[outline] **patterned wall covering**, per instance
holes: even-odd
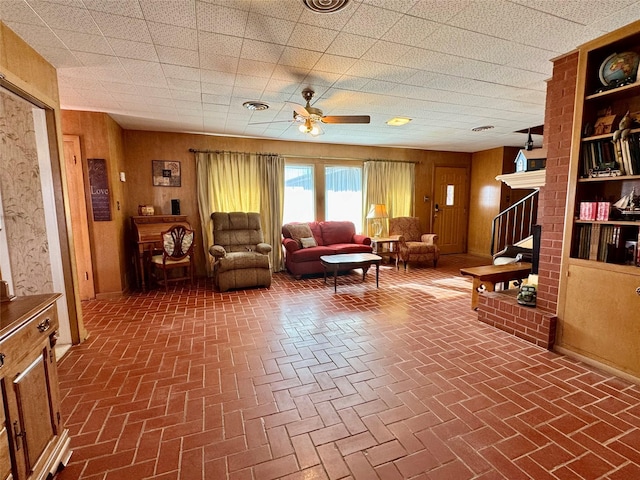
[[[13,285],[15,295],[26,295],[53,292],[53,282],[47,237],[40,176],[32,111],[33,106],[26,101],[17,97],[4,89],[0,89],[0,185],[9,253]]]

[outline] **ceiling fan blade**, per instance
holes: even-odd
[[[321,122],[329,124],[370,124],[370,116],[366,115],[354,115],[352,116],[325,116],[321,118]]]
[[[311,115],[310,114],[304,106],[294,103],[289,102],[293,107],[295,112],[299,115],[303,116],[304,117],[308,117]]]
[[[257,122],[249,123],[246,125],[260,125],[264,124],[283,123],[293,123],[293,120],[273,120],[275,121],[261,122]]]

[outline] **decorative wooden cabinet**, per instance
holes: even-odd
[[[640,263],[638,244],[640,237],[640,122],[622,122],[626,132],[620,137],[620,120],[628,113],[640,112],[640,81],[611,88],[603,85],[602,76],[608,74],[604,67],[627,68],[612,61],[615,55],[630,51],[640,55],[640,22],[636,22],[579,48],[578,70],[564,242],[557,345],[634,376],[640,377],[640,360],[637,347],[640,336],[640,324],[637,313],[640,309]],[[614,207],[614,202],[637,195],[637,207],[624,210]],[[628,142],[624,158],[617,157],[621,137]]]
[[[1,306],[0,323],[0,388],[2,399],[0,414],[2,428],[0,432],[0,480],[42,480],[54,475],[60,466],[66,464],[70,456],[68,431],[62,425],[56,360],[54,348],[57,338],[58,322],[55,303],[60,294],[44,294],[17,298]]]

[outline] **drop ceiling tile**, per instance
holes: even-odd
[[[392,26],[381,38],[384,40],[411,46],[419,46],[423,44],[423,40],[439,28],[439,24],[421,18],[405,16]]]
[[[159,77],[164,78],[164,72],[161,65],[155,62],[151,62],[133,59],[122,58],[121,62],[126,71],[134,78],[139,79],[143,79],[146,77]]]
[[[259,98],[261,95],[263,90],[258,88],[245,87],[235,86],[233,92],[233,96],[237,98],[235,104],[240,106],[249,99]],[[234,99],[232,98],[231,104],[234,105]]]
[[[201,80],[203,87],[203,91],[206,91],[205,86],[211,85],[211,87],[220,90],[224,89],[225,93],[231,94],[233,84],[235,80],[235,74],[224,72],[208,70],[201,70]]]
[[[201,2],[197,2],[196,5],[198,24],[198,30],[242,37],[244,35],[249,11]]]
[[[100,32],[87,9],[83,8],[77,8],[40,0],[30,0],[29,4],[38,15],[46,19],[47,25],[53,29],[62,29],[99,35]]]
[[[171,97],[177,101],[200,102],[202,96],[201,92],[188,91],[184,90],[171,90]]]
[[[288,41],[288,45],[300,48],[322,52],[326,51],[329,46],[340,32],[334,30],[301,24],[297,24],[294,29]]]
[[[359,77],[347,75],[343,75],[340,79],[339,84],[340,88],[354,91],[358,91],[365,87],[370,80],[370,79]]]
[[[397,64],[398,60],[406,54],[411,48],[410,46],[384,40],[378,40],[372,45],[370,49],[366,51],[362,57],[363,60],[379,61],[382,63]]]
[[[331,87],[339,81],[342,75],[337,73],[325,72],[314,70],[305,77],[301,83],[303,85],[308,85],[314,87],[317,92],[322,89]]]
[[[193,50],[197,50],[198,46],[197,34],[197,30],[188,28],[153,22],[147,22],[148,29],[153,40],[153,43],[166,46]]]
[[[159,61],[156,50],[153,44],[107,37],[106,38],[114,53],[119,57],[142,60],[153,62],[157,62]]]
[[[286,47],[282,55],[279,63],[285,66],[292,66],[300,68],[311,68],[316,64],[322,53],[290,47]]]
[[[91,15],[98,26],[103,35],[107,37],[111,37],[135,42],[152,43],[152,39],[146,23],[143,19],[134,18],[120,15],[115,15],[108,13],[96,11],[92,11]]]
[[[200,81],[190,80],[175,78],[167,78],[166,80],[169,87],[173,89],[179,89],[191,91],[200,92],[201,90],[201,86]]]
[[[277,63],[286,47],[282,45],[254,40],[246,40],[241,43],[241,51],[240,55],[242,58],[273,63]]]
[[[137,87],[141,97],[147,97],[145,96],[156,97],[171,97],[171,90],[167,87],[159,87],[144,85],[146,86],[139,86]]]
[[[360,58],[375,44],[376,40],[372,38],[342,32],[335,37],[335,39],[325,53],[341,56]]]
[[[361,4],[356,10],[342,30],[345,32],[368,37],[380,38],[402,17],[401,13],[365,4]]]
[[[597,30],[599,35],[609,32],[628,24],[632,21],[640,20],[640,2],[636,2],[631,5],[620,10],[611,13],[607,16],[602,17],[590,25],[593,29]]]
[[[362,3],[378,7],[383,8],[397,12],[406,13],[414,5],[420,0],[363,0]]]
[[[203,108],[202,103],[199,98],[198,101],[183,100],[179,102],[174,102],[176,103],[176,107],[183,110],[187,110],[193,113],[197,113],[202,116]]]
[[[272,78],[280,80],[284,80],[293,83],[295,82],[299,83],[304,80],[311,70],[310,68],[303,68],[299,66],[285,65],[277,65],[272,74]]]
[[[415,3],[407,12],[407,14],[441,23],[446,23],[460,13],[466,8],[473,3],[472,0],[421,0]]]
[[[347,72],[348,75],[369,78],[379,80],[385,80],[393,82],[401,83],[412,77],[417,71],[417,70],[404,67],[395,67],[386,64],[364,60],[357,60],[354,64]]]
[[[189,67],[198,68],[200,64],[199,59],[199,55],[196,51],[158,45],[156,47],[157,54],[160,62],[164,64],[169,64]]]
[[[351,1],[344,10],[331,14],[318,14],[304,8],[298,20],[298,23],[336,30],[342,30],[344,26],[358,7],[359,3]]]
[[[57,69],[61,69],[75,67],[80,67],[82,64],[72,52],[65,48],[59,48],[46,46],[38,47],[38,53],[40,54]]]
[[[246,88],[255,89],[256,91],[260,91],[260,94],[265,89],[269,81],[269,78],[237,74],[235,82],[235,88]]]
[[[145,17],[147,21],[157,22],[169,24],[175,26],[184,27],[192,29],[196,28],[195,0],[184,0],[177,2],[174,0],[138,0],[141,6]]]
[[[94,67],[115,66],[120,67],[121,65],[120,61],[116,56],[85,52],[74,52],[74,54],[84,67]]]
[[[58,37],[54,33],[51,29],[45,26],[37,26],[11,21],[6,24],[15,32],[15,33],[32,46],[37,49],[37,47],[44,46],[66,49],[66,47]]]
[[[314,68],[321,72],[329,72],[339,74],[344,74],[353,66],[356,61],[356,59],[352,57],[344,57],[335,55],[325,54],[320,57]]]
[[[217,55],[223,53],[224,55],[236,57],[240,56],[243,44],[243,38],[208,32],[198,32],[198,48],[201,55]]]
[[[12,21],[32,25],[36,25],[42,27],[46,25],[43,21],[25,1],[15,1],[4,1],[0,10],[0,20],[7,24]]]
[[[234,57],[225,55],[200,55],[200,68],[207,70],[214,70],[234,74],[237,70],[239,60],[238,57]]]
[[[263,0],[259,2],[252,2],[251,8],[251,12],[263,16],[268,16],[295,22],[300,16],[305,8],[299,0]]]
[[[245,31],[245,37],[251,39],[264,41],[277,44],[286,45],[295,27],[295,23],[290,21],[270,17],[266,17],[255,13],[250,13],[248,19]]]
[[[99,80],[89,77],[80,77],[72,73],[69,75],[66,70],[63,72],[58,72],[58,84],[65,88],[72,88],[78,91],[93,92],[104,90],[104,89]]]
[[[586,2],[577,0],[557,2],[553,2],[542,0],[513,0],[513,2],[540,11],[581,24],[586,25],[597,22],[599,19],[607,17],[613,13],[638,3],[634,0],[601,0],[597,2]]]
[[[303,89],[297,84],[291,84],[290,82],[273,78],[269,80],[264,93],[271,92],[272,95],[275,91],[279,94],[286,95],[287,99],[293,94],[298,93]]]
[[[238,63],[237,74],[240,75],[245,75],[262,77],[268,79],[270,79],[273,72],[276,66],[276,64],[241,58]]]
[[[106,38],[100,35],[93,35],[80,32],[74,32],[66,30],[54,30],[54,32],[65,45],[68,48],[73,51],[89,52],[109,55],[114,53]]]
[[[141,8],[139,2],[129,1],[99,0],[83,0],[83,3],[86,5],[87,9],[102,12],[118,15],[142,19],[144,16]]]
[[[140,94],[137,86],[133,84],[129,83],[123,83],[107,81],[102,80],[101,83],[105,90],[113,94],[119,93],[136,94]]]

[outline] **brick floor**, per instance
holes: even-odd
[[[441,257],[438,268],[411,266],[405,271],[382,266],[379,290],[370,271],[364,284],[358,272],[339,277],[337,294],[318,277],[295,280],[283,273],[275,274],[272,288],[216,293],[204,278],[192,289],[179,285],[165,294],[164,290],[133,294],[120,299],[84,302],[83,309],[89,340],[72,348],[59,364],[64,420],[71,433],[73,454],[70,463],[58,476],[58,480],[157,479],[383,479],[631,479],[640,478],[640,387],[561,355],[543,349],[477,321],[477,314],[470,310],[470,279],[459,276],[459,267],[487,263],[478,257],[454,255]]]

